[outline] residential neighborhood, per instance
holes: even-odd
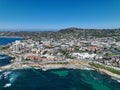
[[[49,38],[41,37],[42,39],[37,41],[31,38],[23,40],[18,40],[12,43],[8,49],[8,51],[10,54],[17,55],[21,55],[21,59],[27,61],[35,61],[40,62],[44,61],[48,62],[57,61],[63,61],[76,60],[80,61],[97,62],[101,63],[105,65],[111,66],[120,67],[120,41],[119,41],[114,37],[115,38],[111,37],[91,38],[93,39],[89,38],[72,38],[62,37],[62,39],[57,40],[53,38],[47,39]]]

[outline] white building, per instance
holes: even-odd
[[[20,53],[24,50],[22,48],[26,45],[20,41],[19,42],[18,40],[14,42],[10,48],[12,48],[12,51],[16,53]]]
[[[95,54],[83,53],[73,53],[73,56],[77,57],[77,59],[82,59],[80,60],[85,59],[92,59],[97,55]]]

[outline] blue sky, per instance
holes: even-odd
[[[90,28],[120,28],[120,0],[0,0],[0,28],[3,29],[58,29],[70,27]]]

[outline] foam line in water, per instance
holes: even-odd
[[[11,72],[12,71],[7,71],[9,72],[5,72],[3,73],[5,80]]]
[[[93,74],[91,72],[90,75],[94,80],[98,80],[98,78],[93,76]]]
[[[8,83],[3,86],[5,88],[12,86],[11,85],[11,83]]]
[[[0,75],[0,81],[1,79],[3,75]]]
[[[9,78],[10,83],[13,84],[11,83],[15,82],[15,80],[21,75],[18,73],[12,73]]]
[[[110,77],[115,80],[119,83],[120,83],[120,78],[119,80],[113,77]]]

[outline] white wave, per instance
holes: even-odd
[[[44,68],[44,69],[41,70],[46,71],[48,70]]]
[[[5,72],[1,75],[4,75],[5,80],[11,72],[12,71],[7,71],[9,72]]]
[[[119,79],[112,77],[110,78],[113,79],[117,81],[119,83],[120,83],[120,79]]]
[[[1,79],[3,75],[0,75],[0,79]]]
[[[16,81],[16,79],[21,75],[18,73],[12,73],[9,78],[9,81],[11,84]]]
[[[12,82],[13,84],[19,75],[19,73],[13,73],[9,74],[11,73],[9,72],[5,72],[3,75],[7,77],[7,75],[10,74],[10,75],[9,76],[9,82],[4,85],[3,87],[6,88],[11,86],[12,84]]]
[[[6,79],[7,79],[8,76],[11,72],[12,71],[9,71],[1,73],[0,78],[0,80],[3,76],[5,80]]]
[[[12,86],[11,85],[11,83],[8,83],[3,86],[4,88]]]
[[[90,75],[94,80],[98,80],[98,78],[93,76],[91,72]]]
[[[118,80],[116,81],[120,83],[120,80]]]
[[[85,67],[81,69],[85,70],[94,70],[94,69],[87,67]]]
[[[13,77],[8,80],[11,82],[15,81],[14,78],[15,77]]]
[[[35,67],[36,70],[41,69],[36,67]]]

